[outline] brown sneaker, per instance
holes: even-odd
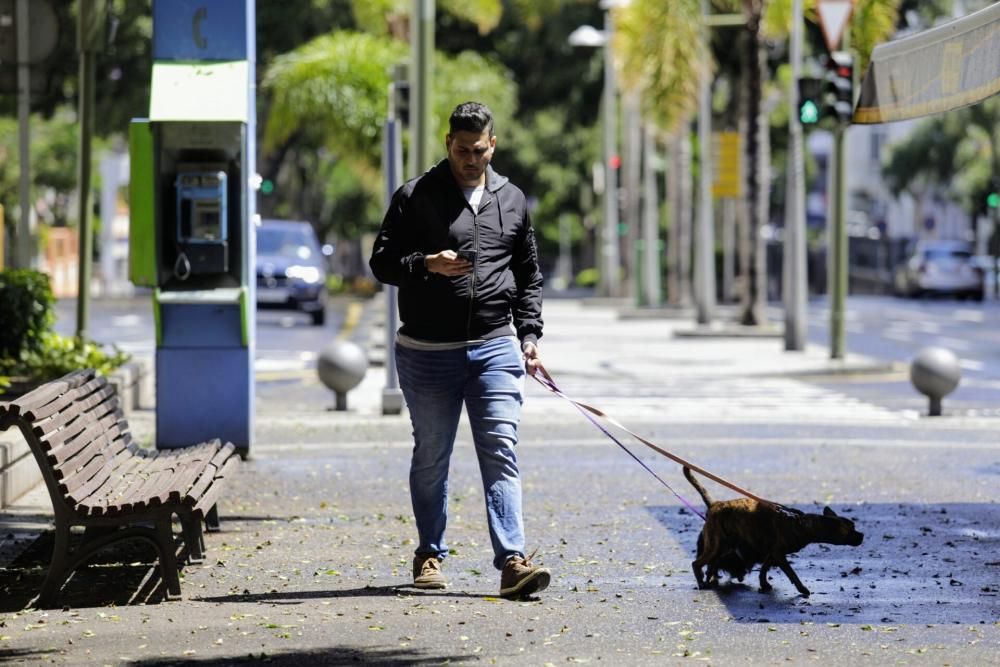
[[[517,599],[526,597],[543,590],[549,585],[551,574],[549,569],[532,564],[531,559],[534,555],[534,551],[527,559],[519,556],[515,556],[508,560],[502,571],[501,580],[500,596],[507,599]]]
[[[443,589],[447,587],[448,583],[442,572],[441,566],[441,562],[436,556],[416,555],[413,561],[413,587],[420,589]]]

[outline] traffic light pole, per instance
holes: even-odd
[[[846,300],[848,289],[848,240],[846,230],[846,134],[850,124],[850,115],[846,118],[839,118],[834,133],[834,161],[833,184],[831,201],[833,226],[830,232],[829,240],[831,255],[828,267],[829,272],[830,318],[830,359],[844,359],[846,348],[845,334]],[[843,35],[843,51],[850,53],[850,23]],[[853,93],[854,87],[852,80],[850,105],[853,110]]]
[[[798,109],[800,100],[798,86],[802,67],[803,17],[802,0],[794,0],[790,57],[792,72],[789,121],[790,143],[787,177],[785,234],[783,252],[784,308],[785,312],[784,333],[785,351],[800,351],[805,350],[807,305],[806,242],[804,187],[803,141],[803,130]]]
[[[833,189],[830,203],[832,224],[829,241],[831,252],[829,264],[830,324],[830,358],[835,359],[843,359],[845,355],[845,320],[846,298],[848,287],[848,243],[846,231],[846,153],[845,146],[847,125],[838,122],[834,135]]]

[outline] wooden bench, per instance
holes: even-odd
[[[172,518],[175,514],[181,522],[183,539],[189,561],[197,562],[204,557],[203,521],[208,530],[218,529],[217,501],[240,460],[232,444],[215,440],[179,449],[152,451],[139,446],[133,441],[113,386],[92,370],[75,371],[45,384],[7,404],[0,404],[0,431],[18,425],[36,459],[51,497],[55,520],[55,542],[50,566],[36,603],[38,607],[51,603],[68,577],[94,553],[118,541],[137,538],[148,541],[156,548],[161,572],[168,598],[181,596]],[[70,531],[75,526],[84,527],[83,541],[70,552]]]

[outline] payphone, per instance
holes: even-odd
[[[178,255],[174,268],[174,275],[183,280],[192,275],[219,274],[228,272],[227,241],[226,237],[227,221],[227,174],[221,167],[205,165],[183,165],[177,175],[175,183],[176,197],[176,238]]]
[[[159,448],[180,447],[215,438],[232,442],[243,455],[249,454],[253,430],[255,318],[255,273],[253,269],[255,204],[254,175],[255,97],[253,0],[153,0],[153,64],[149,118],[133,120],[130,127],[130,277],[134,284],[152,288],[156,341],[156,443]]]

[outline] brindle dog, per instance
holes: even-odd
[[[768,505],[748,498],[714,502],[705,489],[694,477],[689,468],[683,467],[684,475],[699,493],[707,507],[706,521],[698,540],[697,557],[691,564],[700,589],[718,585],[718,569],[724,569],[739,579],[757,563],[761,563],[759,582],[761,591],[766,592],[772,589],[766,578],[770,567],[778,566],[804,597],[811,593],[802,583],[785,557],[813,543],[859,546],[865,536],[856,530],[852,521],[838,516],[829,507],[825,507],[822,515],[806,513],[790,508]]]

